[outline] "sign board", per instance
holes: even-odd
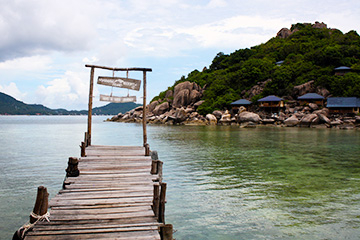
[[[139,91],[141,82],[141,80],[131,79],[132,78],[113,77],[107,77],[99,76],[98,79],[97,83],[100,84],[114,87],[125,88],[133,90]]]
[[[117,103],[136,102],[136,96],[132,96],[122,97],[112,96],[104,95],[100,94],[100,101],[103,101]]]

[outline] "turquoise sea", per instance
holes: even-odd
[[[164,163],[164,181],[168,184],[166,214],[166,222],[173,224],[176,231],[174,237],[178,240],[188,240],[293,239],[360,239],[360,131],[353,131],[330,129],[284,128],[266,128],[242,129],[236,126],[176,126],[148,125],[148,141],[152,150],[157,150],[160,158]],[[79,145],[87,128],[87,118],[83,116],[0,116],[0,239],[10,239],[17,228],[27,222],[35,200],[37,187],[43,185],[47,187],[51,198],[60,190],[69,156],[79,157],[80,151]],[[105,117],[93,117],[93,144],[114,145],[142,145],[142,126],[137,124],[104,122]]]

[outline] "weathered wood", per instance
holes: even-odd
[[[104,85],[121,88],[125,88],[137,91],[139,91],[141,82],[141,80],[131,79],[132,78],[114,77],[109,77],[99,76],[98,79],[97,83],[103,85]]]
[[[166,183],[161,183],[160,186],[160,197],[159,212],[158,221],[164,223],[165,223],[165,213],[166,191],[166,187],[167,187]]]
[[[142,119],[143,131],[143,146],[149,148],[147,145],[147,137],[146,120],[146,94],[147,96],[146,89],[146,84],[147,86],[146,77],[146,72],[144,69],[143,74],[143,115]],[[149,156],[149,153],[146,149],[145,152],[145,156]]]
[[[43,186],[39,186],[38,188],[37,195],[35,203],[33,210],[33,213],[40,216],[45,214],[47,212],[48,206],[48,195],[47,188]],[[33,217],[34,216],[30,215],[30,223],[32,223],[36,222],[37,218]]]
[[[61,190],[50,202],[51,222],[38,222],[31,233],[27,234],[25,239],[31,240],[52,239],[160,239],[160,227],[159,218],[164,222],[165,200],[166,185],[159,185],[159,175],[151,175],[152,158],[144,155],[144,147],[89,146],[84,150],[91,155],[78,159],[78,168],[82,173],[77,177],[67,177],[64,182],[65,189]],[[70,158],[69,163],[73,164],[76,159]],[[98,157],[90,154],[102,154]],[[141,152],[141,155],[130,155]],[[130,152],[129,157],[125,152]]]
[[[95,65],[86,64],[85,67],[97,68],[109,70],[114,71],[147,71],[151,72],[153,70],[150,68],[140,68],[136,67],[128,68],[115,68],[103,66]]]
[[[161,240],[173,240],[173,225],[171,224],[165,224],[161,226],[160,227],[160,232]]]
[[[79,176],[80,173],[78,168],[78,164],[79,162],[77,158],[71,157],[70,157],[68,161],[68,166],[66,170],[66,176],[69,177],[75,177]]]
[[[123,103],[132,102],[136,102],[136,96],[127,96],[123,97],[119,96],[113,96],[100,94],[100,101],[110,102],[115,103]]]
[[[92,114],[93,96],[93,85],[94,79],[94,67],[91,67],[90,78],[89,98],[88,109],[88,118],[87,141],[87,146],[91,145],[92,123]]]
[[[85,153],[86,143],[85,142],[81,142],[80,149],[81,147],[81,157],[85,157]]]

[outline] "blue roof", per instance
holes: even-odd
[[[331,97],[327,99],[327,107],[360,107],[360,99],[355,97]]]
[[[238,100],[234,102],[231,103],[231,105],[250,105],[252,102],[245,99],[242,99]]]
[[[271,96],[268,96],[258,100],[258,102],[279,102],[283,100],[283,99],[280,98],[274,95],[269,95]]]
[[[342,66],[338,67],[334,69],[335,71],[346,70],[351,70],[351,68],[346,66]]]
[[[303,100],[309,100],[311,99],[320,100],[324,99],[324,97],[318,94],[314,93],[308,93],[299,97],[298,98],[298,99]]]

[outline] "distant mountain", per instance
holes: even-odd
[[[86,115],[88,111],[84,110],[77,111],[73,110],[69,111],[65,109],[51,109],[39,104],[27,104],[23,102],[19,101],[12,97],[6,94],[0,92],[0,114],[2,115],[6,114],[11,115]],[[132,103],[111,103],[104,106],[100,107],[93,108],[93,115],[117,115],[119,112],[124,113],[136,107],[140,106],[140,104]]]

